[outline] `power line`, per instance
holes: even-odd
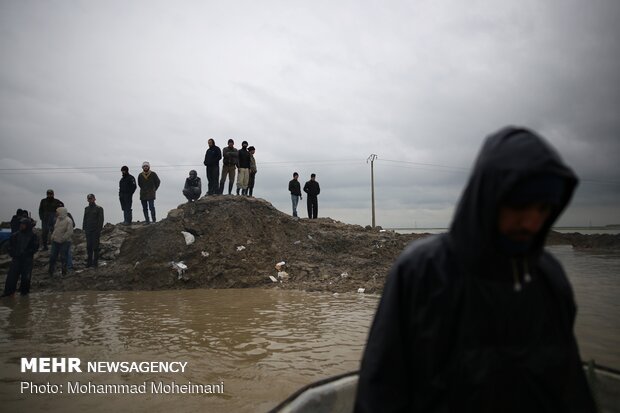
[[[456,170],[461,171],[468,171],[471,169],[469,168],[459,167],[437,164],[423,163],[407,161],[389,160],[388,160],[381,158],[380,161],[387,162],[406,164],[409,164],[419,166],[426,166],[443,168]]]
[[[120,172],[119,166],[105,166],[82,166],[60,167],[36,167],[14,168],[0,168],[0,174],[6,175],[17,174],[25,174],[32,175],[66,173],[70,174],[79,173],[92,172],[111,173]],[[306,165],[325,165],[362,164],[363,161],[359,159],[330,159],[328,160],[310,160],[270,161],[260,162],[261,167],[268,167]],[[404,165],[400,168],[440,168],[447,172],[469,172],[470,168],[428,163],[385,159],[377,157],[376,161]],[[170,169],[191,168],[193,169],[205,166],[201,164],[173,164],[171,165],[160,165],[156,168],[163,170]],[[579,181],[586,183],[612,185],[620,185],[620,182],[616,181],[602,180],[583,178]],[[140,165],[131,167],[136,170],[140,170]]]

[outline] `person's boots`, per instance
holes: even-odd
[[[62,263],[61,266],[61,273],[64,277],[67,273],[67,267],[66,263]]]
[[[143,210],[144,215],[145,219],[145,222],[148,224],[150,222],[148,214],[148,211],[147,210]]]
[[[93,264],[93,265],[96,269],[98,267],[98,263],[99,253],[98,251],[94,251]]]
[[[236,192],[237,197],[238,196],[241,188],[239,187],[237,187]]]
[[[87,257],[86,268],[88,268],[92,267],[93,263],[92,253],[88,253]]]
[[[249,192],[249,196],[252,197],[253,195],[253,188],[249,188],[248,190]]]
[[[231,181],[229,184],[228,190],[228,194],[231,195],[232,193],[233,184]]]
[[[155,212],[153,209],[151,212],[152,222],[155,223],[156,221],[156,217]]]

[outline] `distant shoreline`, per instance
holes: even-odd
[[[620,225],[607,225],[605,226],[577,227],[554,227],[550,230],[560,233],[579,233],[584,235],[605,234],[613,235],[616,234],[620,234]],[[427,233],[436,234],[448,232],[449,228],[414,228],[394,227],[392,228],[385,228],[385,230],[397,232],[397,233],[408,234],[414,233],[419,234]]]

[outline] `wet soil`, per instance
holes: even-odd
[[[340,293],[362,290],[366,293],[380,293],[387,274],[394,260],[411,241],[431,234],[400,234],[375,228],[347,224],[327,218],[311,220],[294,218],[276,209],[267,201],[257,198],[234,196],[211,196],[192,203],[186,203],[169,212],[167,218],[153,224],[135,223],[130,226],[106,224],[101,234],[101,256],[98,268],[85,268],[86,244],[83,232],[76,229],[73,238],[74,270],[61,277],[60,270],[52,277],[47,274],[49,252],[41,251],[36,254],[32,280],[32,291],[111,290],[149,290],[199,288],[277,288]],[[561,234],[553,231],[548,238],[548,244],[569,244],[577,248],[619,249],[620,235],[603,235]],[[0,257],[0,271],[6,272],[11,259],[3,253]],[[188,246],[183,231],[194,236],[195,241]],[[281,261],[285,264],[276,268]]]

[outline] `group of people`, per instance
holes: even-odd
[[[307,195],[307,203],[308,219],[316,219],[318,215],[318,196],[320,193],[320,186],[316,178],[316,174],[312,172],[310,180],[305,183],[303,190]],[[298,202],[302,199],[301,186],[298,180],[299,176],[298,172],[293,172],[293,179],[289,181],[288,190],[290,191],[292,204],[292,213],[294,218],[298,218],[297,210]]]
[[[570,201],[579,179],[548,143],[534,132],[520,128],[505,128],[490,136],[483,145],[447,233],[415,241],[406,248],[391,269],[371,328],[361,364],[355,402],[355,412],[419,411],[510,412],[593,412],[597,410],[583,370],[574,331],[576,307],[571,285],[560,263],[543,248],[547,234]],[[228,194],[232,192],[235,170],[239,170],[237,193],[251,195],[252,150],[245,141],[237,152],[231,139],[224,150],[222,178],[217,186],[220,152],[211,138],[205,159],[210,195],[222,194],[226,176],[229,180]],[[22,275],[21,294],[27,294],[33,254],[38,250],[38,238],[32,231],[33,221],[22,213],[14,218],[20,229],[10,237],[9,251],[13,259],[3,295],[13,295],[18,276]],[[50,274],[53,270],[57,253],[65,260],[72,227],[67,211],[50,189],[39,210],[44,250],[51,232]],[[103,210],[95,204],[95,196],[89,193],[84,218],[90,264],[97,265],[97,244],[103,221]],[[148,204],[155,222],[154,200],[159,180],[146,161],[138,181],[146,220]],[[135,181],[124,166],[119,193],[127,223],[131,221],[131,195],[136,189]],[[303,189],[308,196],[308,218],[316,218],[320,188],[313,173]],[[296,171],[289,185],[293,208],[293,216],[297,217],[297,203],[303,197]]]
[[[235,144],[233,139],[228,139],[227,146],[221,150],[215,143],[215,139],[208,139],[208,148],[205,154],[204,161],[208,183],[208,188],[207,195],[220,195],[224,193],[226,181],[228,178],[228,194],[231,196],[236,174],[237,175],[236,188],[236,195],[253,196],[253,190],[255,182],[255,176],[257,172],[256,162],[254,157],[255,151],[255,146],[248,146],[248,142],[244,140],[241,145],[241,149],[235,148]],[[221,178],[219,170],[220,160],[222,160],[222,165]]]
[[[40,248],[45,251],[49,250],[48,245],[51,244],[48,266],[48,272],[50,276],[55,276],[57,260],[61,262],[61,274],[66,275],[68,270],[72,269],[72,257],[71,244],[75,221],[62,202],[56,198],[53,189],[47,189],[46,197],[41,200],[39,208],[39,217],[42,225],[41,244],[37,235],[32,231],[37,222],[30,217],[28,212],[19,208],[11,221],[12,234],[9,240],[8,253],[12,259],[2,296],[13,296],[17,290],[17,282],[21,277],[20,294],[25,295],[29,294],[34,255]],[[87,251],[87,258],[86,267],[98,267],[99,251],[99,241],[104,222],[104,209],[96,204],[95,194],[87,194],[88,206],[84,209],[83,228],[86,237]]]

